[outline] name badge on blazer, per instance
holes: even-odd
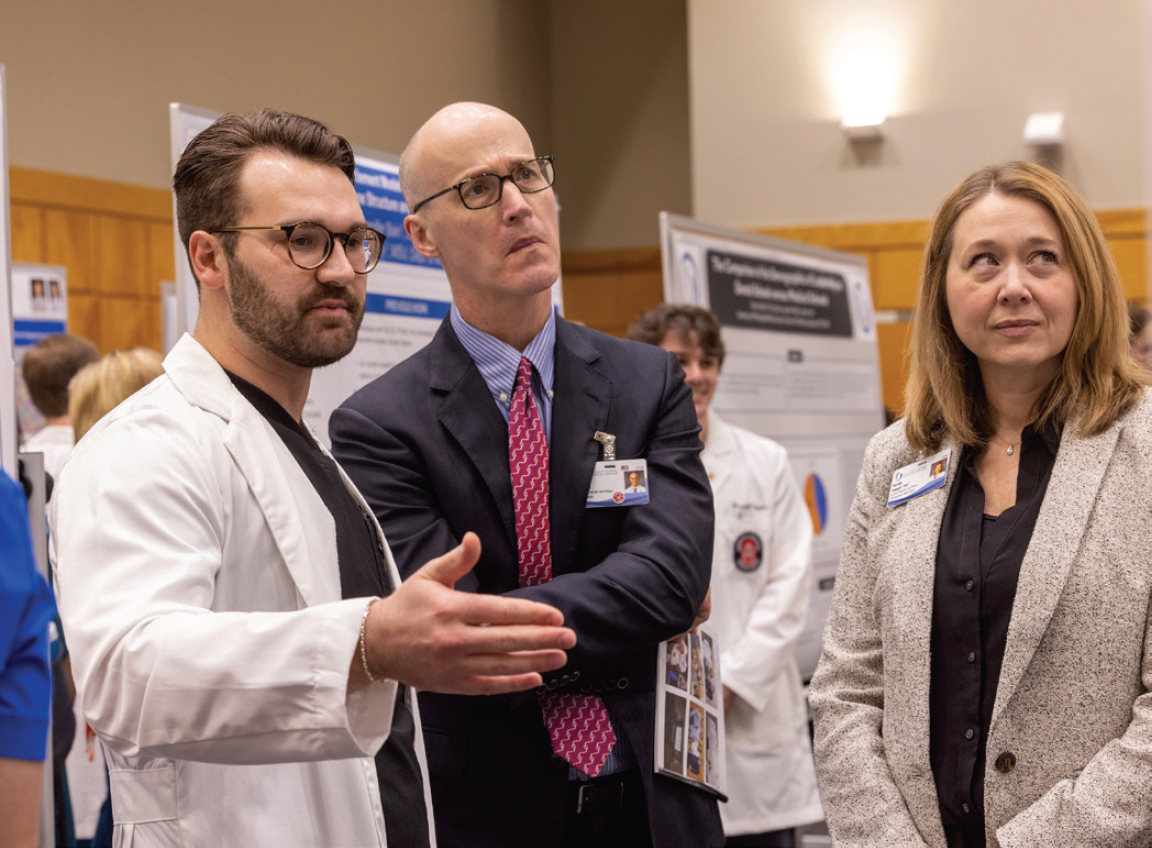
[[[892,508],[943,486],[946,482],[951,451],[945,449],[935,454],[903,467],[894,472],[889,492],[887,507]]]
[[[596,463],[586,504],[587,508],[626,506],[647,504],[649,500],[646,459],[602,461]]]

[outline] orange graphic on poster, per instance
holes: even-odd
[[[823,482],[818,475],[814,473],[807,476],[804,491],[804,498],[808,508],[815,534],[820,535],[826,526],[828,517],[827,494]]]

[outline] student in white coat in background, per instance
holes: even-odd
[[[639,317],[628,333],[630,338],[660,346],[676,354],[692,392],[705,446],[702,456],[714,492],[716,531],[713,554],[711,627],[719,638],[726,729],[728,803],[719,807],[728,843],[733,848],[790,848],[796,844],[795,827],[823,820],[808,731],[807,710],[793,648],[805,624],[810,598],[812,525],[783,447],[771,440],[728,424],[709,410],[724,356],[719,323],[711,311],[691,305],[665,304]]]

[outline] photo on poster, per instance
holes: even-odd
[[[690,656],[690,688],[692,696],[698,700],[704,700],[704,679],[705,679],[700,635],[691,632],[689,636]]]
[[[705,716],[706,730],[705,739],[706,759],[705,783],[717,786],[719,778],[719,762],[720,742],[718,721],[715,714],[709,713]]]
[[[688,688],[688,647],[686,635],[682,634],[668,641],[666,652],[667,656],[665,664],[665,683],[670,686],[686,692]]]
[[[687,714],[687,700],[669,691],[665,696],[664,746],[663,748],[665,768],[678,774],[682,774],[684,769],[685,737],[685,722]]]
[[[715,666],[713,648],[713,638],[705,633],[700,636],[703,665],[703,675],[705,695],[705,700],[710,707],[717,708],[718,704]]]
[[[688,739],[686,757],[686,776],[695,781],[704,782],[704,708],[698,704],[692,702],[688,707],[689,712],[688,721]]]
[[[13,320],[20,322],[32,322],[32,326],[23,326],[24,331],[39,331],[45,334],[62,331],[66,322],[67,300],[66,272],[63,267],[26,263],[13,263],[11,274],[12,278],[11,301]],[[16,345],[20,346],[20,339],[15,339]]]

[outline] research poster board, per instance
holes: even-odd
[[[344,360],[315,372],[303,419],[328,443],[327,423],[330,413],[355,391],[428,344],[451,307],[449,284],[439,261],[418,254],[404,230],[403,221],[408,211],[399,187],[397,158],[354,146],[356,190],[367,224],[386,235],[381,261],[369,276],[366,309],[355,348]]]
[[[704,224],[689,218],[660,213],[665,301],[694,303],[714,310],[722,324],[726,355],[712,408],[728,422],[774,439],[788,450],[796,478],[812,519],[814,531],[812,597],[807,625],[795,650],[804,681],[810,679],[819,658],[821,637],[828,612],[848,513],[867,443],[884,425],[878,346],[866,261],[863,257]]]
[[[24,354],[43,337],[67,332],[67,298],[68,294],[66,268],[60,266],[25,263],[12,263],[10,267],[12,323],[14,330],[14,376],[17,419],[20,432],[29,435],[39,431],[45,424],[43,417],[32,402],[20,372]]]
[[[6,121],[6,81],[4,65],[0,64],[0,284],[3,296],[0,300],[0,399],[0,464],[9,475],[16,477],[17,428],[16,400],[11,278],[10,207],[9,201],[7,132]]]
[[[356,190],[367,224],[386,235],[381,261],[368,277],[366,311],[355,349],[341,361],[314,372],[309,396],[304,411],[304,420],[328,445],[328,417],[349,395],[429,343],[450,308],[451,298],[447,278],[439,261],[418,254],[402,226],[408,210],[398,183],[398,157],[354,145]],[[180,104],[171,104],[172,150],[173,170],[187,143],[222,114]],[[179,326],[188,331],[194,327],[197,301],[195,282],[177,232],[177,265],[176,298]],[[552,300],[561,309],[562,290],[559,278],[552,288]]]
[[[176,273],[176,297],[174,302],[176,319],[176,332],[164,332],[165,355],[186,329],[189,333],[195,325],[199,304],[195,281],[179,234],[174,195],[173,198],[173,224]],[[172,102],[169,106],[170,134],[170,151],[173,173],[177,162],[187,145],[198,133],[212,124],[221,113]],[[162,315],[167,316],[171,311],[171,305],[164,304]]]

